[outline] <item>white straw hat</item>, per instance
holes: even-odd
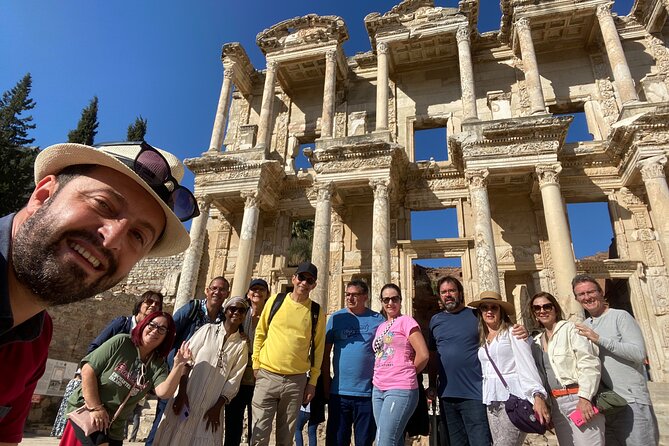
[[[166,218],[166,225],[162,235],[148,254],[148,257],[163,257],[177,254],[187,249],[190,243],[190,236],[181,222],[175,214],[153,189],[129,167],[115,156],[133,160],[142,148],[141,143],[120,143],[116,145],[105,145],[98,149],[90,146],[72,143],[64,143],[50,146],[39,153],[34,163],[34,175],[36,184],[45,177],[49,175],[55,175],[67,167],[77,165],[95,165],[104,166],[122,173],[143,187],[161,206]],[[168,163],[172,176],[180,182],[184,174],[184,167],[180,160],[172,154],[162,150],[156,149],[164,156]]]

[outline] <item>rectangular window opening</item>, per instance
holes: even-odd
[[[292,222],[291,227],[291,239],[287,254],[288,266],[296,266],[305,261],[311,261],[314,227],[314,219],[297,219]]]
[[[440,238],[459,238],[458,228],[457,211],[455,207],[435,210],[421,211],[411,211],[411,240],[426,240]]]
[[[554,114],[555,117],[564,116],[573,116],[573,120],[569,127],[565,142],[568,143],[574,143],[594,140],[593,134],[589,131],[583,103],[577,102],[578,103],[573,103],[554,105],[549,107],[549,111]]]
[[[294,160],[295,164],[295,170],[298,171],[302,169],[306,171],[307,170],[312,167],[310,162],[304,154],[304,149],[309,148],[313,150],[315,149],[315,142],[308,142],[306,143],[301,143],[299,146],[299,151],[297,155]]]
[[[414,161],[444,161],[448,160],[447,129],[445,125],[422,129],[414,128]]]
[[[577,259],[604,260],[611,258],[617,258],[615,243],[607,202],[588,202],[586,203],[573,203],[567,204],[567,210],[574,252]]]

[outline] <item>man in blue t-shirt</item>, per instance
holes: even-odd
[[[383,316],[365,306],[368,299],[368,286],[363,280],[353,280],[347,284],[345,294],[346,307],[332,314],[327,322],[325,348],[322,371],[325,395],[329,395],[329,401],[326,446],[349,446],[353,428],[356,446],[371,446],[376,434],[376,428],[372,408],[372,379],[375,359],[372,344],[377,328],[384,320]],[[333,370],[334,376],[330,379],[330,353],[334,346]]]

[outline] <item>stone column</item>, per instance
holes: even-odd
[[[390,282],[390,226],[389,203],[389,179],[373,179],[369,181],[374,193],[373,212],[372,239],[372,281],[370,295],[373,310],[379,311],[381,307],[378,297],[381,289],[385,284]]]
[[[531,32],[530,23],[528,18],[521,18],[516,22],[516,26],[523,64],[525,80],[526,80],[531,110],[531,114],[541,114],[546,113],[545,101],[542,89],[537,60],[532,39]]]
[[[638,163],[646,190],[650,207],[650,212],[654,228],[658,232],[664,253],[665,263],[669,258],[669,190],[665,173],[664,168],[667,162],[667,155],[659,155],[643,160]]]
[[[312,262],[318,269],[318,284],[312,293],[312,298],[321,305],[322,309],[328,309],[328,303],[329,266],[330,250],[331,216],[331,197],[333,190],[333,186],[332,182],[316,184],[317,191],[317,197],[312,252]]]
[[[272,131],[270,127],[272,115],[272,111],[275,95],[275,85],[277,62],[268,60],[262,99],[256,147],[268,150]]]
[[[259,214],[257,191],[244,191],[240,194],[245,200],[245,205],[242,222],[239,243],[237,258],[230,297],[246,295],[247,288],[251,278],[253,261]]]
[[[322,116],[321,119],[321,137],[333,137],[333,126],[335,110],[336,86],[336,50],[328,50],[325,55],[326,68],[325,73]]]
[[[231,95],[233,69],[225,69],[223,81],[217,109],[209,150],[211,152],[216,152],[221,150],[223,142],[224,134],[226,128]]]
[[[562,169],[560,163],[536,165],[536,173],[540,187],[550,249],[556,286],[556,296],[565,314],[565,319],[578,320],[583,320],[583,311],[580,305],[574,298],[571,286],[571,281],[576,274],[576,268],[567,216],[562,198],[558,179],[558,175]]]
[[[614,81],[620,95],[621,100],[623,104],[634,101],[638,101],[638,97],[635,88],[629,67],[625,57],[624,51],[610,10],[610,5],[598,5],[596,13],[602,34]]]
[[[177,293],[175,300],[174,311],[175,311],[195,297],[195,288],[197,283],[205,239],[211,201],[209,197],[197,199],[200,213],[192,222],[190,234],[191,242],[184,255]]]
[[[468,26],[464,25],[457,28],[456,36],[458,49],[461,88],[462,94],[463,120],[466,121],[478,119],[476,104],[475,88],[473,66],[471,55],[470,40],[470,34]]]
[[[388,86],[389,80],[388,55],[388,45],[384,42],[377,43],[377,87],[376,110],[376,131],[383,131],[388,130],[388,105],[389,99]]]
[[[487,177],[489,173],[487,169],[469,169],[464,173],[469,184],[469,189],[474,215],[474,229],[475,253],[478,273],[479,287],[479,291],[493,291],[500,293],[500,287],[498,277],[498,271],[491,217],[490,207],[487,189]]]

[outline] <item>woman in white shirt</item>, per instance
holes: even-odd
[[[502,300],[497,292],[485,291],[480,294],[480,300],[470,303],[471,306],[479,309],[481,346],[478,353],[483,375],[483,402],[487,407],[487,415],[494,446],[518,446],[522,444],[527,434],[519,430],[510,420],[505,409],[505,403],[511,393],[534,404],[535,413],[541,424],[548,425],[550,421],[550,413],[545,401],[547,396],[532,355],[530,344],[525,340],[519,340],[509,332],[513,324],[511,317],[515,315],[515,310],[511,303]],[[491,361],[491,359],[505,380],[508,388],[503,384]]]

